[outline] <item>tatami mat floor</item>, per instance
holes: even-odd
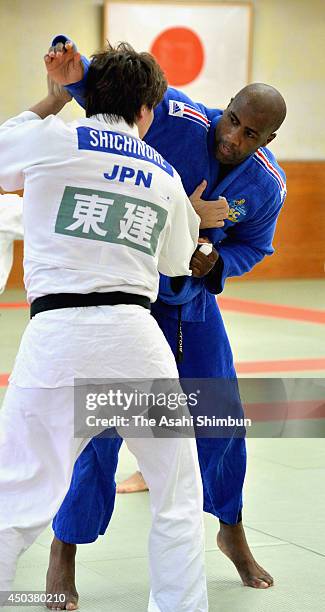
[[[249,542],[257,559],[275,578],[275,587],[262,591],[242,587],[234,568],[215,546],[217,523],[211,516],[206,515],[206,557],[210,608],[212,612],[319,612],[325,609],[325,444],[323,439],[302,438],[286,439],[253,439],[248,440],[248,472],[246,481],[244,503],[244,521]],[[77,569],[77,583],[80,595],[80,609],[95,612],[145,612],[148,590],[146,543],[150,522],[148,493],[118,496],[114,516],[108,533],[94,544],[79,546]],[[269,371],[262,376],[325,377],[325,324],[256,315],[225,310],[224,316],[232,343],[236,363],[252,363],[251,376],[255,376],[253,363],[270,362]],[[325,305],[325,287],[322,281],[290,282],[280,283],[230,283],[224,295],[243,300],[318,310],[323,310]],[[19,561],[15,590],[43,590],[52,533],[50,527]],[[0,308],[0,378],[4,395],[5,376],[10,370],[21,334],[28,317],[27,311],[19,308]],[[135,462],[123,444],[117,479],[122,479],[134,470]],[[24,298],[23,292],[7,292],[0,298],[0,302],[21,302]],[[272,370],[272,362],[285,361],[283,372]],[[292,361],[298,364],[296,371],[292,370]],[[40,607],[26,607],[30,612]]]

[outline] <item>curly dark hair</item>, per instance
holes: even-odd
[[[137,53],[127,42],[121,42],[115,47],[109,44],[105,50],[92,56],[86,82],[86,116],[89,117],[93,115],[100,114],[116,119],[122,118],[131,126],[133,126],[143,104],[151,109],[159,104],[167,88],[167,81],[161,68],[152,55],[146,52]]]

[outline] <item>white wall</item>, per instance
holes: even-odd
[[[280,89],[288,104],[288,117],[272,147],[279,159],[325,159],[325,140],[324,117],[325,95],[325,0],[254,0],[255,9],[252,76],[253,80],[267,82]],[[46,93],[42,57],[53,34],[63,32],[75,39],[84,53],[89,54],[101,47],[101,11],[103,2],[99,0],[66,0],[56,4],[49,0],[0,0],[0,22],[1,26],[0,49],[1,96],[0,121],[15,114],[29,106]],[[64,111],[66,118],[78,115],[76,104],[71,110]]]

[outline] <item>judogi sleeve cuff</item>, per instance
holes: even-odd
[[[83,78],[79,81],[65,86],[65,88],[83,109],[85,106],[85,90],[87,78],[90,62],[86,57],[82,55],[81,58],[84,70],[84,74]],[[54,46],[60,42],[64,44],[71,39],[64,35],[58,35],[51,41],[51,46]]]
[[[160,275],[159,296],[160,300],[170,305],[175,305],[184,304],[191,301],[202,289],[202,279],[199,279],[191,277],[176,277],[172,279],[164,275]]]
[[[208,291],[213,294],[218,294],[223,291],[224,281],[223,275],[224,267],[224,262],[222,258],[219,253],[218,259],[215,265],[212,269],[204,278],[205,286]]]

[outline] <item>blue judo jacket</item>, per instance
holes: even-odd
[[[229,203],[230,213],[223,228],[203,230],[201,234],[209,237],[222,258],[223,266],[215,282],[211,282],[211,275],[203,279],[185,278],[181,289],[177,294],[173,292],[170,279],[161,276],[159,298],[170,305],[183,304],[182,319],[189,321],[203,321],[206,305],[206,292],[220,293],[223,289],[226,278],[230,276],[239,276],[248,271],[266,255],[271,255],[274,251],[272,244],[277,219],[286,194],[285,174],[276,161],[272,153],[266,148],[261,148],[234,169],[218,184],[219,163],[214,155],[215,128],[222,114],[221,110],[208,108],[201,104],[195,104],[183,93],[173,88],[169,88],[162,102],[155,111],[155,119],[145,138],[147,142],[155,148],[174,166],[181,176],[185,190],[189,196],[203,179],[207,179],[207,187],[202,196],[206,200],[216,200],[220,196],[224,196]]]

